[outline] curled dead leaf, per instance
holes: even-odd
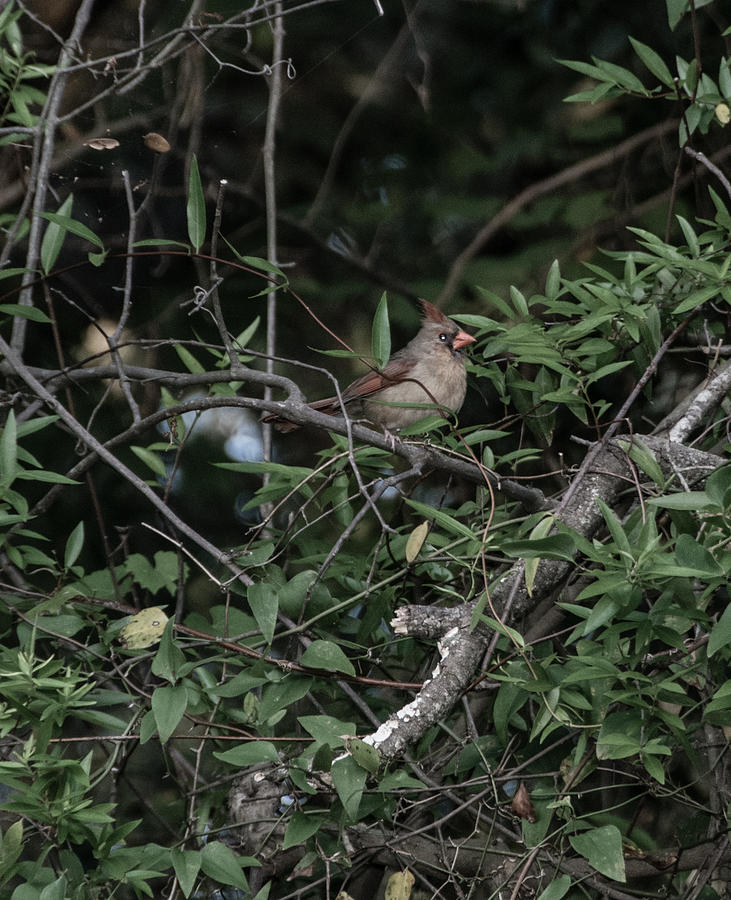
[[[410,900],[415,880],[414,876],[408,869],[401,872],[395,873],[389,877],[385,892],[385,900]]]
[[[145,609],[134,615],[131,619],[120,631],[120,638],[124,646],[131,650],[144,649],[159,642],[165,629],[168,617],[161,608],[156,606]]]
[[[120,142],[115,138],[103,137],[98,138],[94,138],[84,142],[84,145],[92,149],[101,151],[113,149],[120,146]]]
[[[513,798],[511,805],[512,811],[521,818],[526,820],[530,823],[534,823],[538,820],[535,808],[530,798],[530,794],[522,781]]]
[[[409,565],[413,563],[418,556],[429,532],[429,523],[424,521],[414,528],[407,540],[405,551],[405,555],[406,561]]]
[[[165,137],[155,132],[151,132],[144,135],[143,138],[145,146],[154,151],[160,153],[166,153],[171,150],[171,146]]]

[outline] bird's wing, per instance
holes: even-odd
[[[407,379],[413,367],[413,361],[406,358],[399,358],[396,354],[387,364],[381,372],[371,371],[360,377],[346,388],[342,395],[345,402],[370,396],[384,388],[391,386]]]

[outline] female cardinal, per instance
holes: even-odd
[[[475,341],[474,337],[460,329],[458,325],[430,303],[422,299],[423,321],[420,331],[405,347],[392,355],[383,370],[369,372],[355,381],[342,392],[342,401],[350,418],[364,418],[389,432],[395,432],[414,423],[429,413],[428,405],[434,407],[434,411],[444,408],[456,413],[461,409],[466,391],[466,375],[464,359],[464,348]],[[342,405],[336,396],[310,403],[311,408],[332,416],[342,415]],[[280,432],[289,432],[301,427],[276,415],[267,415],[263,421],[272,422]],[[418,408],[411,404],[422,404]]]

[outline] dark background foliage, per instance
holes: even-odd
[[[82,487],[50,488],[46,481],[1,481],[9,518],[2,555],[5,784],[4,877],[16,900],[118,896],[240,896],[380,896],[398,858],[379,829],[409,847],[424,896],[608,896],[719,897],[724,889],[707,860],[726,858],[727,728],[724,694],[728,492],[723,469],[700,499],[662,502],[667,485],[645,456],[621,477],[644,489],[642,504],[612,494],[600,526],[549,537],[540,503],[516,502],[516,483],[484,485],[437,470],[401,483],[402,469],[377,435],[356,464],[346,442],[316,428],[274,438],[269,467],[259,419],[265,382],[182,386],[182,375],[227,368],[219,322],[194,300],[221,275],[218,294],[229,334],[248,332],[242,361],[261,374],[275,325],[274,372],[294,379],[309,400],[332,393],[328,370],[344,385],[364,368],[359,360],[322,356],[339,335],[367,357],[378,298],[387,290],[394,347],[418,328],[417,297],[436,301],[478,334],[459,431],[432,437],[450,455],[474,453],[506,478],[560,499],[591,443],[601,438],[656,355],[663,361],[620,423],[623,433],[648,433],[706,374],[709,354],[726,336],[728,220],[708,193],[709,168],[693,164],[678,145],[678,122],[694,104],[684,92],[612,90],[592,104],[564,101],[597,83],[559,60],[607,60],[655,86],[628,37],[651,46],[674,71],[674,56],[696,60],[714,80],[729,53],[729,10],[722,2],[693,4],[671,31],[665,2],[504,0],[397,3],[345,2],[241,6],[240,2],[96,2],[65,80],[46,183],[31,182],[43,143],[35,124],[12,118],[17,86],[2,68],[7,104],[0,140],[0,222],[5,230],[3,263],[25,267],[29,243],[14,219],[57,211],[72,192],[72,218],[95,233],[109,255],[100,267],[86,260],[90,242],[69,231],[49,273],[34,265],[32,300],[53,322],[28,320],[21,358],[88,431],[164,500],[164,510],[107,463],[75,475]],[[345,724],[361,736],[394,714],[435,671],[435,643],[448,629],[393,631],[393,611],[415,603],[458,612],[465,646],[493,614],[488,583],[515,634],[498,629],[451,697],[455,709],[388,757],[389,772],[341,758]],[[15,2],[25,63],[55,65],[84,3]],[[19,465],[65,474],[92,452],[79,431],[65,421],[20,436]],[[579,552],[582,563],[542,597],[541,576],[518,616],[499,589],[517,559],[561,561]],[[51,407],[6,360],[3,402],[5,449],[12,421],[26,429]],[[674,215],[711,220],[700,248],[709,269],[695,269],[692,247],[652,249],[633,282],[626,253],[638,250],[637,226],[670,243],[693,244]],[[118,381],[85,380],[81,367],[109,361],[105,340],[123,316],[119,365],[145,367],[130,383],[143,425],[135,424]],[[177,619],[156,648],[120,646],[121,615],[159,604]],[[727,130],[714,118],[691,142],[722,168],[729,155]],[[273,306],[260,263],[244,269],[230,250],[275,263],[289,280]],[[203,216],[190,206],[198,170],[205,199],[206,242],[191,254],[189,232]],[[701,451],[726,452],[726,420],[713,409]],[[67,667],[22,680],[18,652]],[[271,70],[277,12],[285,13],[280,91]],[[90,708],[79,712],[51,676],[90,691]],[[27,81],[38,93],[29,109],[43,120],[50,74]],[[21,869],[13,868],[13,812],[25,823]],[[178,403],[189,407],[174,436],[158,411]],[[509,804],[522,777],[529,783],[536,810]],[[587,283],[622,300],[609,320]],[[0,305],[18,302],[17,277],[0,282]],[[254,402],[201,412],[212,399],[236,395]],[[692,291],[711,284],[701,309],[678,308]],[[273,193],[266,186],[266,138],[274,139]],[[686,315],[689,322],[668,355],[659,346]],[[570,606],[552,630],[543,622],[557,600]],[[477,857],[445,862],[453,840]],[[413,555],[409,547],[423,519],[432,529]],[[624,840],[602,869],[602,840]],[[86,820],[68,797],[94,798]],[[7,341],[19,318],[9,310],[0,325]],[[166,138],[169,153],[148,147],[151,131]],[[281,101],[275,129],[266,130],[274,95]],[[157,240],[127,253],[132,219],[136,240]],[[28,205],[43,186],[48,189],[42,210]],[[60,387],[49,375],[69,368],[72,377]],[[615,867],[628,861],[628,895]],[[95,785],[84,784],[87,751]],[[254,822],[235,831],[244,809]]]
[[[689,16],[672,34],[666,26],[663,2],[649,4],[420,2],[411,7],[390,7],[381,18],[370,3],[315,7],[286,17],[285,55],[288,59],[277,138],[278,255],[296,287],[333,330],[365,350],[371,315],[382,287],[389,288],[396,346],[409,338],[417,319],[406,300],[421,296],[437,299],[454,259],[504,204],[528,187],[680,112],[668,99],[642,103],[622,98],[587,105],[562,102],[586,82],[556,60],[594,55],[642,72],[627,35],[651,44],[666,57],[689,44]],[[220,178],[228,181],[222,226],[225,238],[259,256],[266,244],[261,150],[268,98],[266,77],[244,73],[261,71],[269,58],[272,32],[265,22],[251,31],[247,50],[242,32],[223,30],[155,69],[138,89],[114,93],[114,79],[129,67],[136,38],[137,4],[96,4],[85,42],[90,52],[120,59],[74,75],[63,99],[63,109],[85,108],[64,125],[66,140],[50,183],[60,200],[73,186],[76,217],[97,232],[107,246],[123,251],[128,217],[120,171],[128,170],[138,198],[149,192],[137,234],[184,240],[185,183],[190,154],[196,152],[210,204]],[[446,298],[451,308],[469,312],[485,309],[472,287],[477,283],[502,294],[512,283],[529,292],[541,284],[551,260],[558,257],[566,274],[578,274],[583,260],[597,258],[597,248],[618,249],[632,244],[627,223],[664,230],[668,192],[678,157],[675,134],[669,130],[609,165],[545,194],[512,216],[467,264],[455,293]],[[189,309],[181,306],[195,271],[184,259],[152,257],[136,259],[135,301],[129,323],[134,335],[152,340],[188,335]],[[91,316],[115,319],[120,313],[119,279],[125,262],[119,258],[98,271],[74,268],[52,280],[60,298],[59,322],[64,343],[77,344]],[[330,340],[290,298],[278,321],[278,355],[323,364],[309,349],[331,346]],[[252,280],[227,272],[223,291],[233,334],[264,311],[264,299],[250,299]],[[468,422],[497,421],[503,413],[488,385],[471,388],[465,413]],[[147,37],[162,36],[178,21],[180,10],[168,4],[147,4]],[[712,58],[723,11],[715,6],[699,20],[699,42]],[[28,27],[27,42],[41,60],[52,60],[58,44],[41,26]],[[5,182],[12,190],[26,161],[22,151],[6,151]],[[139,136],[147,131],[161,132],[174,146],[164,157],[146,148]],[[102,152],[82,146],[82,138],[107,133],[121,140],[119,149]],[[47,330],[34,329],[33,352],[41,365],[53,357]],[[235,525],[226,497],[218,497],[213,518],[227,530]],[[213,25],[239,8],[226,5],[199,14],[199,22]],[[308,394],[328,392],[321,378],[295,372]],[[71,27],[73,5],[63,15],[60,3],[55,26],[62,35]],[[76,262],[79,243],[68,240],[58,264]],[[696,195],[692,182],[676,199],[677,212]],[[202,340],[213,336],[207,322],[195,323]],[[147,351],[150,365],[171,351]],[[341,382],[357,370],[340,363]],[[297,450],[290,440],[281,450],[289,459]],[[710,135],[711,145],[724,141],[721,132]],[[89,102],[99,92],[109,92],[104,101]]]

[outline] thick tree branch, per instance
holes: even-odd
[[[126,364],[123,369],[126,378],[143,383],[163,384],[176,390],[203,385],[236,381],[284,390],[288,395],[285,401],[271,401],[245,396],[196,398],[146,417],[136,429],[124,432],[125,437],[131,437],[169,417],[193,410],[227,407],[249,408],[265,413],[276,413],[298,424],[312,426],[357,439],[403,458],[413,467],[421,471],[435,470],[483,485],[487,476],[495,490],[521,503],[526,510],[534,511],[553,508],[541,491],[528,485],[487,472],[464,456],[452,455],[419,441],[396,440],[363,425],[323,414],[310,408],[296,383],[285,377],[237,365],[228,370],[199,373],[181,373]],[[27,366],[25,371],[44,385],[50,395],[67,384],[118,378],[119,370],[114,366],[104,365],[91,368],[66,369],[61,371]],[[13,364],[6,359],[0,363],[0,374],[7,376],[16,373]]]
[[[412,621],[419,621],[419,634],[437,635],[437,621],[441,616],[444,636],[439,645],[440,661],[416,698],[388,718],[368,739],[386,758],[396,755],[449,712],[474,675],[483,656],[489,634],[484,628],[470,629],[477,600],[457,610],[436,611],[426,626],[423,616],[399,611],[392,623],[397,633],[407,633]],[[644,436],[640,438],[616,438],[607,445],[599,444],[592,465],[572,487],[572,499],[561,507],[556,522],[590,539],[603,521],[598,499],[611,506],[631,476],[628,453],[632,440],[639,440],[653,452],[669,484],[689,489],[701,485],[712,472],[726,461],[722,457],[694,449],[659,436]],[[525,582],[523,562],[519,561],[489,588],[492,609],[510,611],[505,617],[506,625],[528,614],[542,600],[558,589],[572,567],[569,561],[545,559],[538,564],[530,593]],[[725,371],[710,382],[707,390],[698,395],[687,417],[675,426],[680,434],[691,428],[697,417],[714,409],[723,394],[726,375]]]

